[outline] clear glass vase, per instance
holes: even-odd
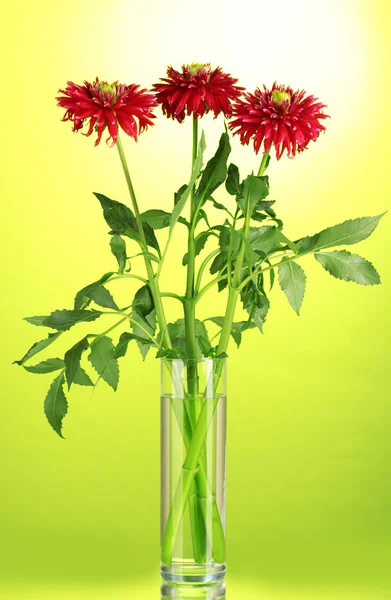
[[[225,575],[225,517],[226,429],[226,359],[180,360],[162,359],[161,367],[161,573],[164,580],[181,583],[208,583],[222,580]]]

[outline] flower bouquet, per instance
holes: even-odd
[[[110,248],[117,266],[77,292],[73,308],[57,310],[46,316],[26,317],[28,323],[53,330],[43,339],[35,343],[17,363],[32,373],[56,373],[43,404],[47,420],[56,433],[62,437],[62,423],[68,409],[64,386],[96,386],[101,379],[116,391],[119,379],[119,361],[123,361],[130,343],[136,343],[144,360],[150,349],[155,349],[162,366],[162,394],[161,561],[163,577],[168,581],[209,582],[225,577],[225,472],[226,360],[230,338],[239,346],[245,331],[256,327],[262,332],[270,305],[268,294],[276,279],[294,311],[299,315],[307,280],[300,259],[311,254],[332,277],[365,285],[380,284],[379,274],[368,260],[339,247],[355,244],[371,235],[383,215],[357,218],[292,241],[284,234],[282,221],[277,215],[274,200],[269,199],[270,184],[267,172],[273,149],[278,162],[285,153],[291,158],[302,152],[325,131],[325,105],[313,96],[280,84],[248,92],[220,68],[194,63],[177,70],[169,66],[166,76],[149,90],[134,86],[97,80],[77,85],[69,81],[56,100],[65,111],[63,120],[72,122],[74,132],[83,130],[86,136],[96,135],[95,146],[108,134],[107,144],[117,149],[130,196],[130,206],[95,192],[109,230]],[[160,209],[140,210],[119,133],[120,128],[133,139],[153,125],[158,104],[166,116],[182,124],[188,117],[192,120],[191,171],[188,181],[175,192],[171,211]],[[186,270],[183,295],[160,289],[160,280],[169,247],[179,226],[187,231],[187,247],[183,252],[183,265]],[[91,323],[92,332],[83,337],[62,356],[31,364],[31,360],[79,323]],[[229,163],[231,135],[245,145],[253,143],[255,154],[262,153],[256,171],[242,177],[236,164]],[[208,113],[227,119],[216,152],[205,160],[205,133],[200,131],[200,120]],[[197,305],[211,289],[221,292],[221,313],[202,320],[197,318]],[[133,279],[139,288],[125,306],[119,305],[110,291],[112,281]],[[178,302],[178,320],[167,323],[164,304],[167,297]],[[215,200],[215,190],[225,187],[225,200]],[[94,328],[97,320],[103,324],[99,333]],[[234,317],[241,306],[241,321]],[[110,314],[110,326],[103,325]],[[84,368],[89,363],[90,375]]]

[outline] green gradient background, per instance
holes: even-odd
[[[208,60],[236,75],[248,89],[275,79],[313,92],[329,105],[328,133],[296,160],[271,163],[272,198],[276,198],[289,236],[297,237],[349,218],[386,211],[390,192],[390,82],[388,78],[390,10],[386,1],[347,0],[256,2],[211,2],[83,0],[60,3],[40,0],[9,3],[0,40],[10,58],[2,84],[2,227],[2,308],[1,497],[0,596],[7,599],[158,598],[159,492],[159,368],[152,358],[143,363],[133,347],[121,365],[121,388],[115,395],[102,383],[93,394],[83,389],[73,390],[62,442],[48,427],[41,407],[51,377],[33,376],[11,365],[43,332],[21,321],[21,317],[70,306],[75,291],[113,267],[106,230],[93,190],[126,202],[126,190],[116,151],[70,132],[52,98],[65,81],[99,77],[149,85],[164,75],[166,64]],[[356,250],[375,263],[382,276],[383,286],[368,289],[332,279],[309,257],[302,262],[309,279],[301,319],[294,314],[278,288],[271,293],[272,307],[264,335],[248,331],[239,354],[232,346],[229,365],[228,536],[229,598],[275,600],[377,600],[391,593],[389,569],[391,548],[390,479],[390,264],[391,220],[387,215],[375,235]],[[126,149],[142,208],[171,208],[173,192],[188,178],[190,155],[190,122],[181,126],[159,117],[153,130],[142,136],[138,146],[127,138]],[[170,255],[162,288],[182,291],[180,259],[185,240],[182,232]],[[254,154],[234,141],[232,157],[246,172],[258,166]],[[213,295],[200,305],[200,317],[222,313],[223,296]],[[213,151],[224,124],[206,117],[208,153]],[[81,336],[80,330],[69,333],[64,349]],[[169,318],[177,318],[176,305],[168,301]],[[125,282],[123,295],[135,288]]]

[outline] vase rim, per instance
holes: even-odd
[[[161,362],[181,364],[186,364],[191,363],[195,364],[204,363],[214,364],[226,361],[228,357],[223,357],[219,358],[215,357],[202,357],[193,359],[187,358],[181,359],[183,358],[177,358],[161,357],[160,360]]]

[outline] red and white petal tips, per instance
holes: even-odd
[[[153,94],[135,84],[127,85],[118,82],[110,83],[97,79],[92,83],[85,81],[81,86],[68,81],[66,88],[58,92],[63,95],[56,97],[57,105],[65,109],[63,121],[71,121],[73,125],[73,131],[79,131],[86,123],[88,127],[85,135],[90,136],[95,130],[97,134],[95,145],[100,143],[104,129],[107,127],[109,135],[107,142],[115,145],[118,135],[119,126],[128,135],[137,140],[138,134],[146,130],[148,126],[153,125],[153,120],[152,108],[158,105]]]
[[[279,85],[275,82],[270,90],[264,86],[262,90],[257,88],[253,94],[247,92],[244,98],[237,101],[233,107],[233,118],[229,125],[234,134],[238,134],[242,144],[248,144],[253,139],[254,149],[257,155],[262,145],[265,153],[274,145],[278,161],[285,150],[290,158],[307,148],[310,141],[315,141],[321,132],[327,128],[320,122],[329,117],[322,111],[326,106],[313,96],[307,96],[304,90],[293,91],[292,87]]]
[[[210,64],[193,63],[189,65],[183,65],[180,71],[176,70],[170,66],[167,71],[167,78],[160,79],[161,83],[156,83],[153,87],[158,103],[162,105],[163,113],[169,118],[183,122],[186,116],[192,115],[198,119],[209,112],[213,112],[216,118],[221,112],[226,116],[232,116],[232,101],[238,100],[244,89],[236,85],[238,79],[234,79],[231,75],[224,73],[220,67],[212,69]]]

